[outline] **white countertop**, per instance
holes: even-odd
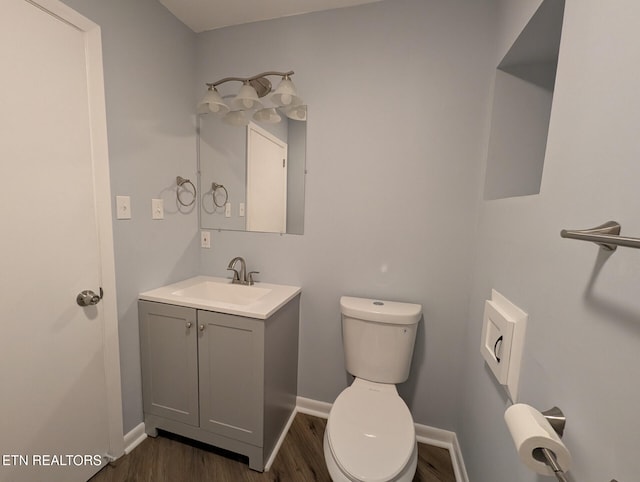
[[[139,300],[152,301],[235,315],[259,319],[267,319],[274,313],[301,292],[301,287],[257,282],[253,286],[232,285],[231,279],[207,276],[197,276],[192,278],[144,292],[139,294]],[[240,303],[236,303],[224,300],[225,293],[230,290],[239,295],[246,293],[259,298],[254,301],[248,301]],[[216,284],[226,285],[220,287],[221,295],[216,298],[215,293]],[[215,294],[211,297],[206,296],[206,292]],[[228,299],[234,301],[238,297],[233,297]]]

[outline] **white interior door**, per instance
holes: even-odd
[[[247,231],[273,232],[286,233],[287,181],[287,144],[255,124],[250,123],[247,130],[247,198],[246,205]]]
[[[99,471],[106,453],[121,452],[121,447],[113,448],[113,434],[123,430],[107,385],[120,397],[119,376],[113,377],[113,367],[117,360],[117,338],[113,355],[113,323],[115,300],[113,273],[110,222],[98,218],[111,210],[103,205],[106,179],[98,179],[105,171],[106,131],[95,116],[104,115],[104,103],[92,102],[104,93],[91,82],[102,67],[89,58],[91,38],[73,23],[71,10],[54,0],[39,0],[40,7],[25,0],[1,0],[0,29],[0,60],[3,66],[0,78],[0,212],[1,227],[0,378],[0,481],[82,481]],[[106,299],[94,306],[80,307],[75,299],[80,290],[98,290],[105,286]],[[55,14],[46,10],[53,6]]]

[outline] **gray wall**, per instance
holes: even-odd
[[[139,341],[136,300],[139,292],[194,275],[198,272],[197,211],[177,210],[174,179],[178,175],[196,180],[196,150],[194,106],[198,99],[194,92],[195,52],[195,35],[155,0],[64,0],[67,4],[101,26],[102,34],[112,194],[131,196],[133,218],[126,221],[113,220],[115,250],[124,424],[125,434],[142,421]],[[151,221],[151,198],[164,198],[165,220]]]
[[[611,218],[622,222],[624,234],[640,235],[640,221],[637,217],[640,140],[639,45],[635,31],[640,9],[636,1],[568,0],[540,195],[482,202],[483,168],[487,144],[491,91],[495,67],[538,5],[539,0],[492,1],[399,0],[224,29],[195,36],[154,0],[65,1],[102,26],[113,194],[132,195],[134,219],[114,222],[120,325],[125,432],[142,421],[136,300],[137,292],[198,273],[222,275],[231,256],[243,255],[263,280],[303,286],[299,384],[300,395],[330,402],[348,382],[343,367],[338,299],[343,294],[422,302],[426,313],[418,335],[411,380],[400,388],[418,422],[458,431],[471,481],[539,481],[519,463],[502,418],[508,403],[482,363],[479,348],[483,301],[495,287],[530,315],[521,380],[520,400],[542,409],[559,404],[570,418],[565,440],[575,456],[575,481],[636,480],[639,469],[640,430],[633,410],[640,400],[636,374],[640,359],[639,252],[622,248],[607,258],[593,245],[559,238],[559,229],[589,227]],[[194,106],[206,80],[289,67],[309,107],[306,234],[299,236],[214,231],[211,250],[198,250],[196,212],[178,213],[175,204],[174,176],[195,177]],[[150,221],[150,198],[165,198],[166,220]]]
[[[593,244],[559,238],[561,228],[588,228],[613,218],[621,223],[623,235],[640,236],[638,179],[640,174],[638,126],[640,122],[639,64],[640,52],[637,29],[640,7],[637,1],[567,0],[545,163],[540,195],[480,202],[479,224],[466,349],[466,376],[461,399],[465,401],[458,430],[470,478],[475,481],[543,481],[520,464],[502,417],[508,402],[486,368],[479,353],[483,300],[489,298],[491,288],[497,289],[529,314],[519,400],[543,410],[558,404],[569,418],[564,440],[575,457],[571,480],[592,482],[639,480],[640,424],[635,410],[640,406],[640,389],[637,381],[640,362],[640,252],[623,247],[607,257]],[[538,5],[538,0],[501,1],[500,45],[493,61],[497,64]]]
[[[331,403],[348,382],[343,363],[340,327],[339,297],[343,294],[414,302],[424,305],[424,321],[419,328],[411,377],[400,389],[418,422],[454,430],[465,349],[464,342],[472,255],[478,180],[486,143],[486,123],[493,72],[492,1],[397,0],[227,28],[198,35],[198,69],[199,95],[205,95],[205,84],[230,75],[247,76],[269,70],[295,70],[294,83],[309,106],[305,227],[304,236],[229,232],[212,232],[212,248],[201,252],[201,273],[226,277],[227,262],[234,256],[245,256],[250,269],[260,270],[259,280],[302,286],[299,386],[299,395]]]
[[[539,193],[543,169],[546,144],[553,93],[525,79],[497,69],[495,78],[491,124],[484,192],[484,199],[488,200]]]
[[[306,149],[307,123],[293,120],[288,120],[288,154],[287,175],[288,179],[287,188],[287,233],[303,234],[304,230],[305,183],[305,171]],[[299,182],[300,178],[304,181]]]

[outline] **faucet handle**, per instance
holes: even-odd
[[[237,270],[233,268],[229,267],[228,266],[227,270],[230,270],[234,272],[233,278],[233,282],[239,282],[240,280],[239,274]]]
[[[247,276],[249,285],[254,285],[253,274],[260,274],[260,272],[256,271],[250,271]]]

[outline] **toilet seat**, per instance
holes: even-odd
[[[416,446],[415,428],[408,408],[397,392],[395,385],[375,383],[360,379],[356,379],[353,384],[342,392],[333,404],[327,424],[327,439],[334,460],[347,477],[354,480],[372,482],[379,482],[392,480],[405,469],[413,454]]]

